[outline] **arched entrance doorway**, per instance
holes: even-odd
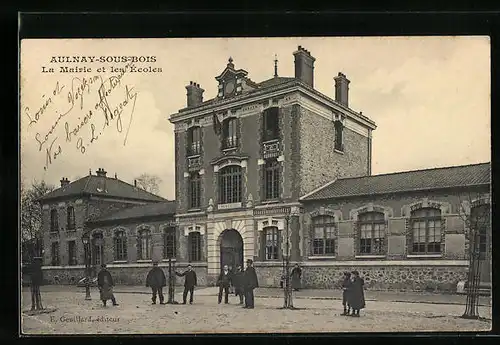
[[[225,265],[235,268],[237,265],[241,265],[243,268],[243,241],[241,236],[239,232],[233,229],[227,229],[222,232],[220,236],[220,260],[221,268]]]

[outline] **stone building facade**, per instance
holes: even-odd
[[[217,79],[220,92],[215,99],[203,102],[203,89],[194,81],[187,86],[188,107],[171,116],[170,120],[175,126],[176,189],[177,212],[176,216],[180,233],[188,237],[192,231],[207,240],[207,281],[212,283],[223,264],[236,265],[253,258],[257,267],[271,267],[277,271],[281,269],[283,253],[280,244],[285,242],[285,230],[289,229],[291,259],[299,261],[301,257],[301,227],[297,217],[290,214],[300,209],[299,197],[334,179],[352,176],[363,176],[370,173],[371,157],[371,133],[376,127],[373,121],[348,107],[348,79],[341,72],[335,79],[335,100],[316,91],[313,84],[314,57],[301,46],[294,54],[296,68],[294,77],[278,77],[277,70],[273,78],[260,83],[254,83],[243,69],[235,69],[232,58]],[[265,279],[264,285],[276,285],[279,274],[271,280]]]

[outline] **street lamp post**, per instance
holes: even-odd
[[[91,300],[90,287],[90,257],[90,251],[89,253],[90,249],[89,247],[90,241],[88,233],[85,233],[82,237],[82,241],[84,246],[84,250],[85,272],[86,276],[85,283],[85,300]]]

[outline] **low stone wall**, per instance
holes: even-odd
[[[116,285],[145,285],[146,278],[148,273],[151,268],[151,264],[119,264],[115,265],[109,264],[107,268],[110,272]],[[82,266],[71,266],[67,267],[43,267],[44,283],[49,285],[56,284],[61,284],[66,285],[77,284],[78,280],[85,276],[85,268]],[[206,264],[193,265],[193,269],[197,275],[197,282],[199,286],[206,286],[207,282],[206,268]],[[183,272],[186,268],[188,264],[179,264],[174,268],[179,272]],[[180,286],[184,284],[184,278],[175,276],[176,281],[176,285]],[[159,266],[163,269],[168,279],[168,265],[160,264]]]
[[[345,271],[357,270],[364,279],[366,289],[384,291],[414,291],[447,292],[454,293],[458,282],[467,278],[467,265],[454,263],[449,265],[445,263],[428,265],[381,265],[360,265],[355,262],[351,264],[345,263],[339,264],[325,263],[317,264],[309,263],[301,264],[302,272],[302,288],[331,289],[339,289]],[[256,263],[255,265],[260,287],[279,287],[280,279],[283,269],[282,265],[271,265],[267,263]]]

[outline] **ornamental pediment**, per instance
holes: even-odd
[[[211,165],[217,165],[220,169],[224,166],[231,165],[237,165],[241,166],[242,164],[248,160],[249,156],[245,154],[230,154],[228,155],[223,155],[216,158],[211,161]]]

